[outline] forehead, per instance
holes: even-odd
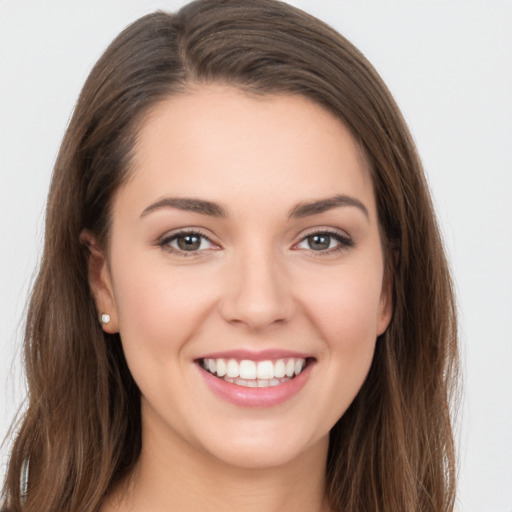
[[[147,116],[139,132],[133,158],[133,173],[126,186],[142,201],[152,201],[166,195],[190,197],[200,196],[212,201],[237,200],[253,201],[263,207],[278,200],[285,206],[297,201],[348,193],[357,195],[369,202],[368,209],[373,213],[373,189],[369,172],[362,151],[349,131],[340,120],[324,108],[303,96],[295,95],[249,95],[233,87],[216,85],[198,87],[186,93],[173,96],[156,105]]]

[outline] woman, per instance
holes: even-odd
[[[454,459],[449,407],[457,360],[456,327],[451,283],[426,183],[408,130],[384,84],[364,57],[339,34],[304,12],[272,0],[211,1],[192,2],[174,15],[159,12],[142,18],[122,32],[97,63],[83,88],[55,167],[48,203],[44,256],[28,312],[25,350],[30,402],[13,447],[4,490],[5,510],[194,510],[449,511],[454,507]]]

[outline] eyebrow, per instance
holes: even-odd
[[[166,197],[150,205],[143,210],[141,217],[145,216],[152,211],[164,208],[174,208],[185,211],[189,211],[205,215],[224,218],[228,216],[227,210],[219,204],[205,200],[190,198],[178,198]]]
[[[304,202],[300,203],[291,210],[289,214],[289,218],[299,218],[319,214],[338,207],[348,206],[355,207],[362,211],[368,219],[369,217],[369,213],[367,208],[359,199],[346,195],[336,195],[329,198]]]
[[[153,211],[164,208],[175,208],[180,210],[192,212],[214,217],[223,218],[228,217],[228,212],[226,208],[217,203],[205,200],[192,198],[188,198],[166,197],[146,207],[141,214],[141,218]],[[320,214],[335,208],[347,206],[355,207],[362,211],[368,219],[369,217],[368,210],[364,204],[356,198],[345,195],[336,195],[325,199],[302,202],[291,209],[288,216],[290,218],[300,218]]]

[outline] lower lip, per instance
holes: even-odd
[[[287,381],[276,386],[271,386],[263,388],[251,388],[242,386],[227,382],[221,378],[216,377],[199,366],[197,366],[203,378],[210,389],[219,397],[239,407],[270,407],[278,405],[290,399],[294,396],[299,393],[306,383],[311,371],[312,364],[308,364],[304,370],[297,376]]]

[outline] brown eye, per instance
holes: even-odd
[[[163,248],[167,250],[178,254],[185,255],[205,250],[217,248],[217,246],[211,242],[211,240],[204,235],[198,232],[188,231],[182,231],[163,238],[158,244]]]
[[[296,248],[303,249],[320,253],[330,254],[338,250],[347,249],[355,245],[350,237],[337,232],[321,231],[310,234],[306,236],[297,244]]]
[[[188,234],[186,235],[181,235],[176,238],[178,248],[184,251],[195,251],[200,249],[201,245],[202,237],[198,235],[194,234]]]
[[[326,234],[315,234],[307,237],[307,241],[309,248],[316,251],[329,249],[331,242],[331,236]]]

